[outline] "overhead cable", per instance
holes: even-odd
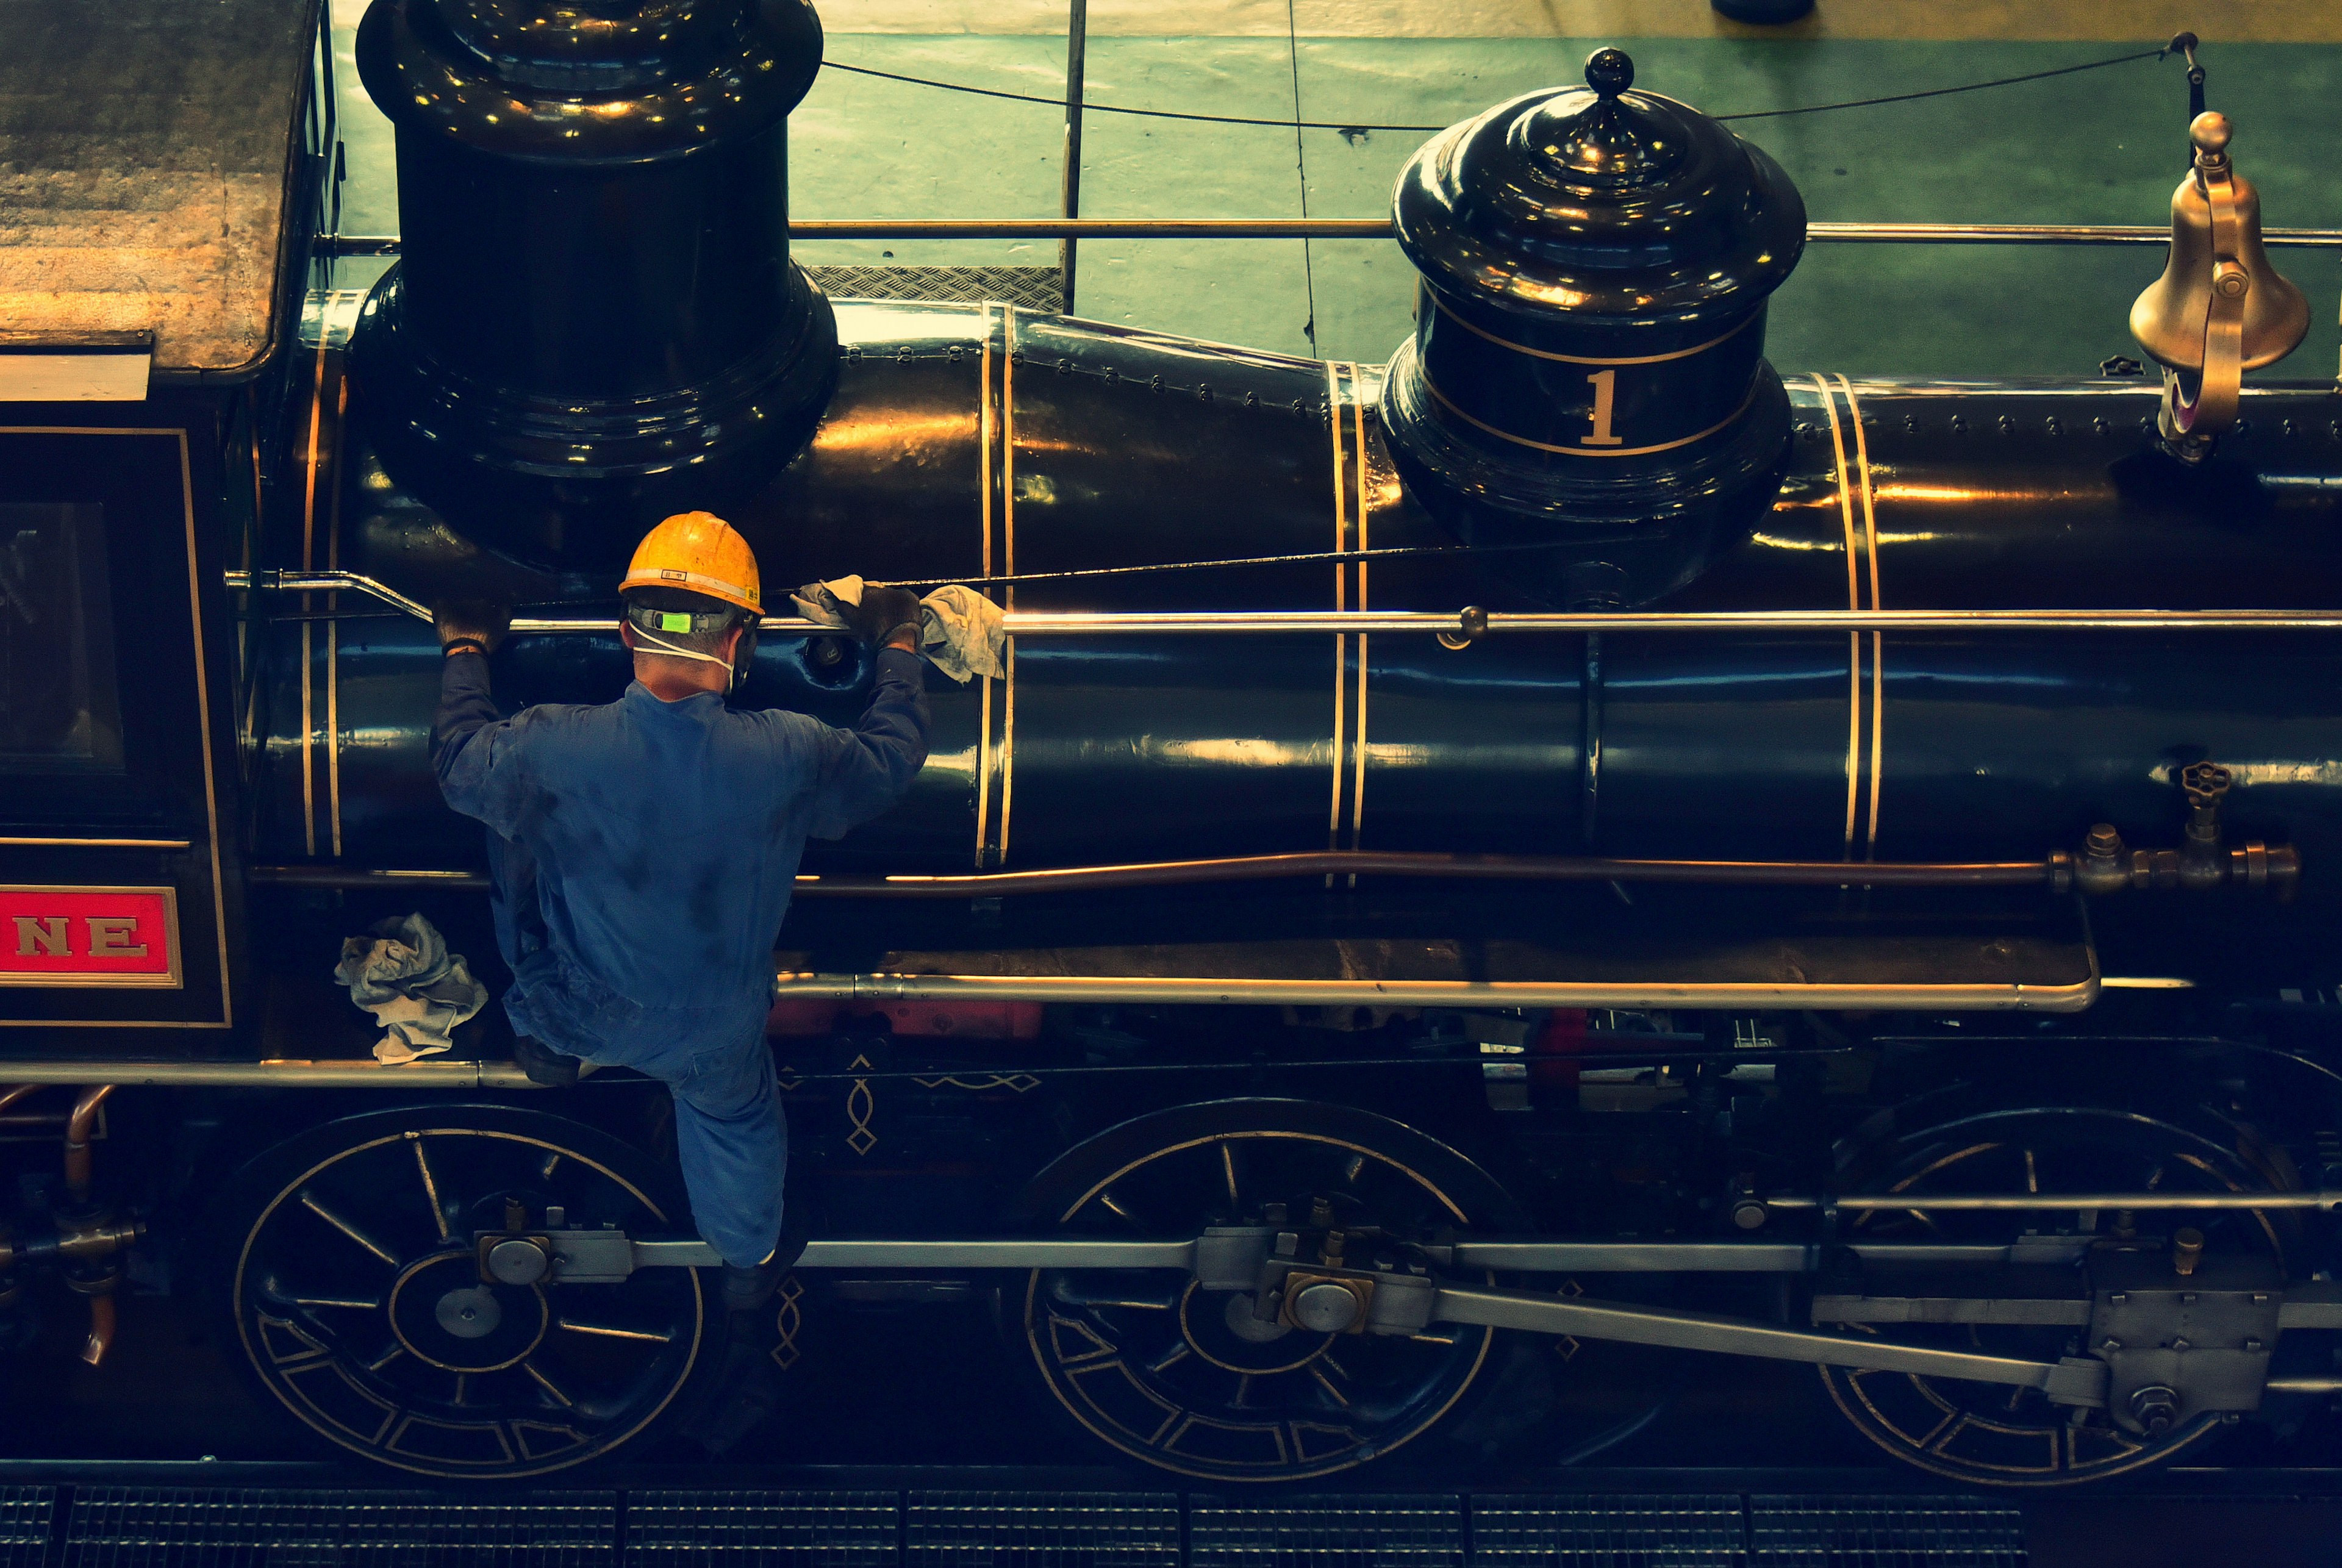
[[[1716,115],[1710,117],[1722,121],[1777,118],[1887,105],[1980,91],[2169,56],[2169,46],[2005,77],[1883,96],[1778,109]],[[1341,132],[1394,132],[1431,134],[1448,128],[1446,125],[1366,124],[1226,115],[1122,106],[1085,100],[1083,112],[1215,124],[1266,126],[1286,129],[1325,129]],[[1063,97],[1020,93],[908,75],[834,61],[824,61],[826,69],[986,97],[1065,108]]]

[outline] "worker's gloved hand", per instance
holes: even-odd
[[[443,650],[459,640],[475,642],[486,652],[493,653],[508,632],[511,617],[509,606],[485,601],[451,601],[434,606],[434,622]]]
[[[911,646],[916,649],[921,634],[922,611],[918,598],[906,589],[866,585],[859,604],[838,604],[837,611],[854,634],[868,645],[878,646],[896,640],[898,633],[907,632]]]

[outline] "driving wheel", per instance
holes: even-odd
[[[1326,1475],[1386,1454],[1420,1435],[1458,1405],[1490,1356],[1491,1330],[1439,1324],[1408,1338],[1310,1331],[1256,1314],[1250,1293],[1206,1291],[1179,1272],[1103,1270],[1034,1270],[1021,1290],[1021,1335],[1046,1393],[1088,1432],[1125,1453],[1176,1473],[1219,1482],[1284,1482]],[[1030,1183],[1021,1206],[1026,1225],[1103,1236],[1193,1237],[1206,1225],[1324,1222],[1405,1242],[1428,1242],[1439,1230],[1519,1228],[1524,1215],[1489,1175],[1455,1150],[1418,1132],[1365,1111],[1312,1102],[1242,1100],[1189,1105],[1141,1117],[1102,1133],[1059,1157]]]
[[[1910,1193],[1911,1207],[1854,1213],[1844,1233],[1849,1241],[2012,1243],[2024,1233],[2121,1241],[2125,1231],[2151,1241],[2187,1226],[2201,1232],[2207,1253],[2274,1255],[2281,1263],[2299,1238],[2282,1213],[2247,1211],[1993,1212],[1929,1210],[1926,1193],[2144,1192],[2209,1193],[2269,1190],[2292,1183],[2234,1130],[2208,1121],[2195,1126],[2110,1106],[2065,1105],[1984,1111],[1880,1138],[1851,1151],[1840,1163],[1839,1192]],[[1911,1373],[1824,1367],[1821,1377],[1837,1407],[1862,1434],[1908,1464],[1976,1486],[2044,1487],[2091,1482],[2168,1460],[2212,1437],[2223,1423],[2218,1413],[2199,1414],[2156,1435],[2127,1430],[2106,1412],[2052,1404],[2038,1389],[2016,1389]],[[1982,1325],[1898,1325],[1889,1332],[1897,1342],[2043,1360],[2087,1354],[2083,1328]]]
[[[695,1271],[678,1268],[642,1269],[617,1284],[505,1283],[485,1281],[474,1253],[474,1233],[506,1229],[507,1205],[517,1203],[535,1224],[557,1207],[568,1227],[617,1226],[636,1236],[676,1229],[681,1208],[648,1156],[596,1130],[551,1116],[502,1108],[453,1106],[375,1113],[326,1124],[271,1152],[238,1180],[228,1206],[234,1263],[229,1296],[244,1353],[261,1382],[299,1421],[341,1447],[382,1464],[436,1477],[510,1478],[564,1469],[606,1453],[641,1432],[674,1403],[714,1326]]]

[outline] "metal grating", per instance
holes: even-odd
[[[1180,1568],[1180,1499],[1174,1493],[1114,1493],[916,1492],[909,1494],[905,1518],[905,1568]]]
[[[42,1486],[0,1486],[0,1568],[44,1568],[48,1553],[55,1500],[55,1489]]]
[[[1189,1504],[1189,1568],[1462,1568],[1466,1553],[1462,1500],[1451,1495],[1412,1497],[1333,1494],[1293,1497],[1258,1503],[1197,1497]]]
[[[626,1504],[626,1568],[679,1568],[683,1564],[710,1564],[719,1568],[896,1568],[901,1512],[893,1491],[866,1492],[771,1491],[657,1491],[628,1493]]]
[[[609,1493],[456,1495],[390,1492],[85,1487],[73,1499],[63,1568],[616,1568],[616,1498]]]
[[[1056,267],[829,266],[804,268],[807,275],[830,297],[966,303],[1005,302],[1045,314],[1063,313],[1062,275]]]
[[[1477,1496],[1471,1499],[1471,1549],[1476,1568],[1739,1568],[1744,1562],[1744,1516],[1739,1495],[1596,1495],[1576,1498]]]
[[[2021,1510],[2013,1503],[1956,1496],[1870,1497],[1754,1496],[1748,1500],[1751,1568],[2025,1568],[2028,1561]]]

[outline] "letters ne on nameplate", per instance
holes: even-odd
[[[125,986],[176,988],[183,984],[175,889],[165,887],[99,887],[0,885],[0,986]]]

